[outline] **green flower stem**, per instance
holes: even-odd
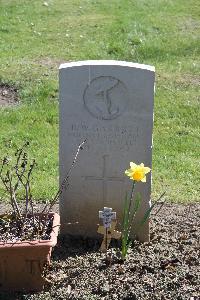
[[[133,180],[133,183],[130,197],[129,204],[129,208],[128,209],[130,215],[131,203],[132,205],[134,191],[135,185],[135,180]]]
[[[131,242],[129,239],[130,232],[132,223],[132,218],[133,218],[132,214],[133,206],[133,198],[135,185],[135,181],[133,181],[133,183],[130,196],[128,199],[127,194],[126,195],[124,207],[123,220],[122,239],[122,259],[125,259],[129,246],[130,248]]]

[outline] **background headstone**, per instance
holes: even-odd
[[[130,160],[136,163],[142,163],[151,168],[152,156],[153,99],[154,95],[154,84],[155,72],[154,67],[126,62],[114,61],[85,61],[63,64],[60,67],[60,174],[60,183],[70,166],[79,144],[85,139],[87,140],[85,148],[82,152],[70,178],[69,187],[62,195],[60,201],[61,227],[61,233],[89,236],[97,236],[98,211],[103,207],[112,207],[117,214],[119,225],[122,215],[124,198],[126,191],[130,192],[132,183],[124,173],[129,167]],[[136,218],[140,218],[149,207],[151,187],[151,174],[147,174],[147,183],[138,183],[136,190],[141,192],[143,201]],[[146,242],[149,238],[149,226],[148,221],[139,233],[139,239]],[[67,225],[68,221],[73,225]],[[74,225],[75,221],[79,223]]]

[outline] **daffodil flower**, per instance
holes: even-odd
[[[136,164],[132,162],[130,162],[130,169],[126,170],[125,173],[126,175],[130,177],[130,179],[139,182],[139,181],[144,182],[146,182],[146,174],[150,172],[152,170],[148,167],[145,167],[143,163],[142,163],[139,165]]]

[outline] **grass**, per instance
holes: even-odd
[[[52,0],[46,1],[48,6],[44,5],[44,1],[12,0],[1,0],[0,8],[0,54],[1,66],[0,81],[11,83],[18,87],[21,104],[15,107],[0,110],[0,126],[1,130],[0,141],[0,154],[5,153],[5,144],[19,145],[27,138],[31,143],[31,155],[35,157],[38,163],[35,179],[34,188],[35,198],[46,199],[52,196],[57,187],[58,181],[58,62],[66,61],[92,59],[111,59],[124,60],[154,65],[156,70],[155,122],[154,131],[153,172],[153,199],[166,190],[170,201],[179,202],[186,202],[199,201],[198,179],[199,175],[199,132],[200,126],[198,88],[200,82],[199,71],[200,26],[199,15],[199,4],[197,0],[168,0],[125,0],[121,1],[113,0],[84,0],[78,1]]]

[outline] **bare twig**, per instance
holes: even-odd
[[[78,147],[72,163],[70,168],[69,169],[60,186],[57,192],[54,197],[50,202],[51,203],[46,203],[46,204],[42,212],[43,214],[49,205],[49,207],[48,211],[52,210],[51,209],[55,204],[58,200],[63,191],[66,186],[66,184],[68,181],[69,177],[76,162],[78,158],[80,150],[84,149],[83,148],[83,146],[86,142],[86,140],[84,140],[84,141],[80,143]]]
[[[54,205],[55,205],[59,198],[66,186],[66,184],[68,181],[69,177],[76,162],[78,158],[80,150],[84,149],[83,148],[83,146],[86,142],[86,140],[84,140],[84,141],[80,143],[78,147],[72,163],[71,166],[68,171],[62,182],[62,183],[54,197],[50,202],[51,203],[46,203],[46,204],[43,210],[42,211],[42,215],[47,210],[47,213],[51,210]],[[43,233],[44,229],[47,217],[47,214],[45,215],[45,221],[42,230]],[[48,208],[48,211],[47,209]]]
[[[5,188],[6,192],[10,195],[10,199],[13,210],[13,213],[16,221],[19,225],[19,228],[23,227],[25,220],[26,220],[28,207],[30,200],[31,195],[30,190],[30,178],[33,168],[35,164],[35,160],[31,165],[28,171],[28,161],[27,154],[24,149],[26,147],[30,144],[27,141],[21,148],[17,150],[15,154],[16,158],[16,162],[14,166],[10,166],[8,158],[4,157],[1,167],[0,172],[0,178]],[[22,221],[22,215],[19,208],[17,200],[17,195],[20,185],[24,188],[25,194],[26,203],[25,216],[23,223]]]
[[[11,199],[11,203],[14,209],[17,213],[17,218],[21,221],[22,218],[21,215],[17,202],[15,192],[12,185],[12,179],[13,179],[12,175],[8,170],[7,172],[7,176],[6,174],[9,184],[9,191]]]
[[[62,183],[54,197],[48,204],[47,202],[41,214],[35,214],[33,204],[31,184],[31,177],[34,167],[36,164],[34,159],[31,164],[25,149],[29,144],[27,141],[20,149],[18,149],[15,154],[15,161],[14,165],[10,163],[9,159],[6,156],[0,164],[0,180],[3,184],[5,192],[9,194],[10,200],[13,210],[12,221],[22,239],[25,239],[37,236],[39,238],[45,233],[49,223],[51,220],[47,218],[49,212],[53,206],[57,201],[65,188],[67,184],[73,168],[78,158],[79,153],[86,141],[83,141],[78,147],[71,166],[63,180]],[[25,199],[24,211],[19,209],[18,202],[18,198],[22,191]],[[28,230],[31,228],[31,231]]]

